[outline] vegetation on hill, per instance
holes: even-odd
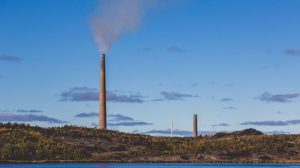
[[[158,137],[135,134],[129,134],[115,131],[73,126],[56,127],[48,128],[34,127],[22,124],[0,124],[0,161],[7,161],[11,160],[18,161],[57,161],[61,160],[70,161],[184,161],[188,162],[192,161],[207,162],[215,161],[230,162],[257,162],[264,161],[273,162],[280,161],[295,162],[300,160],[300,135],[265,135],[258,131],[252,129],[231,133],[219,133],[214,136],[206,136],[195,139],[191,137]]]

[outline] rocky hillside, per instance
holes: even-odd
[[[192,138],[168,137],[157,137],[119,132],[106,130],[100,130],[89,128],[70,126],[47,128],[33,127],[22,124],[0,124],[0,162],[13,161],[122,161],[126,162],[133,161],[142,161],[147,162],[152,161],[169,162],[173,161],[196,162],[292,162],[296,162],[300,161],[300,135],[265,135],[256,130],[252,129],[230,133],[218,133],[213,136],[206,136],[196,139]]]

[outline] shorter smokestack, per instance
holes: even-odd
[[[196,138],[198,137],[198,133],[197,122],[197,114],[194,114],[193,119],[193,137]]]

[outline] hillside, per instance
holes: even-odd
[[[136,161],[151,162],[149,161],[166,162],[178,161],[189,162],[296,162],[300,161],[300,135],[265,135],[258,131],[252,129],[231,133],[219,133],[214,136],[209,136],[199,137],[196,141],[194,138],[166,137],[157,137],[134,134],[130,134],[107,130],[100,130],[89,128],[70,126],[47,128],[33,127],[22,124],[0,124],[0,162],[15,161],[108,161],[124,161],[122,162]]]

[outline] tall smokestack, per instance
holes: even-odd
[[[193,137],[196,138],[198,137],[198,133],[197,122],[197,114],[194,114],[193,119]]]
[[[99,113],[99,128],[102,129],[106,129],[106,96],[106,85],[105,68],[105,54],[101,54],[101,61],[100,78],[100,86],[99,101],[100,106]]]

